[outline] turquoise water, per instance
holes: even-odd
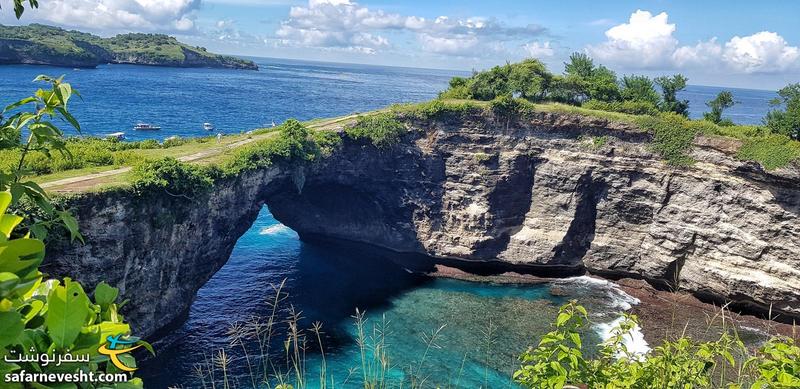
[[[282,290],[286,297],[278,316],[279,323],[273,346],[275,368],[283,371],[285,366],[281,351],[289,305],[301,314],[300,326],[310,338],[304,359],[311,388],[316,387],[322,357],[309,329],[317,321],[322,323],[322,336],[328,372],[339,388],[360,387],[362,373],[357,330],[353,317],[357,308],[366,313],[363,327],[368,334],[379,328],[385,335],[389,382],[407,387],[410,377],[428,377],[424,387],[446,386],[471,388],[484,387],[514,387],[510,380],[518,354],[549,329],[559,306],[569,299],[577,298],[593,312],[598,323],[609,322],[632,301],[604,282],[580,278],[562,281],[556,285],[504,285],[429,278],[411,273],[390,260],[392,254],[308,244],[300,241],[295,232],[278,223],[265,208],[254,226],[240,239],[229,261],[200,291],[186,322],[157,345],[158,357],[145,363],[140,373],[149,388],[163,388],[179,384],[185,387],[202,387],[202,381],[195,375],[195,368],[213,366],[209,359],[222,348],[230,355],[229,379],[244,387],[249,386],[250,376],[241,346],[231,346],[227,333],[233,323],[251,322],[254,317],[268,317],[272,309],[266,302],[274,295],[272,286],[287,280]],[[431,332],[441,327],[434,345],[423,358]],[[588,343],[600,341],[598,331],[587,331]],[[248,355],[258,354],[256,342],[247,340]],[[215,368],[218,386],[222,372]]]

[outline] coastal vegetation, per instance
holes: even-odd
[[[574,108],[559,106],[558,110],[632,123],[653,134],[653,147],[669,164],[684,166],[694,163],[689,155],[697,135],[731,137],[743,142],[736,156],[741,159],[757,161],[768,169],[783,167],[800,157],[800,84],[792,84],[778,91],[778,97],[771,103],[777,107],[766,115],[763,126],[748,126],[736,125],[729,119],[723,117],[724,111],[736,104],[732,92],[724,91],[707,103],[711,111],[704,114],[703,120],[688,120],[688,101],[678,99],[677,94],[686,87],[688,79],[680,74],[651,78],[639,75],[628,75],[618,78],[614,72],[601,65],[597,65],[586,54],[574,53],[566,64],[562,75],[550,73],[542,62],[534,59],[494,67],[466,78],[456,77],[451,80],[449,87],[439,95],[442,100],[457,100],[462,105],[469,101],[489,101],[498,113],[515,111],[517,115],[535,111],[548,104],[565,104]],[[521,100],[513,110],[509,99]],[[629,115],[610,116],[601,112],[611,112]],[[422,110],[438,107],[430,104],[418,108]],[[452,111],[460,108],[448,107]]]
[[[38,24],[31,24],[27,26],[0,26],[0,42],[4,42],[0,50],[0,63],[18,63],[47,64],[59,66],[92,67],[105,63],[128,63],[167,66],[190,67],[210,67],[252,69],[258,69],[252,61],[229,56],[218,55],[207,52],[205,48],[187,45],[168,35],[135,33],[123,34],[108,38],[104,38],[87,33]]]

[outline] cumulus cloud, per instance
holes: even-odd
[[[762,73],[778,72],[800,68],[800,49],[789,45],[783,37],[773,32],[763,31],[752,35],[743,37],[735,36],[725,44],[723,59],[734,69],[747,73],[764,72]]]
[[[589,45],[585,50],[601,62],[625,67],[629,69],[681,69],[690,68],[723,69],[736,73],[771,73],[800,70],[800,48],[791,45],[781,36],[775,32],[763,31],[746,36],[735,36],[723,44],[719,43],[716,37],[688,46],[681,46],[673,35],[676,30],[676,25],[669,22],[668,15],[664,12],[654,15],[647,11],[638,10],[630,16],[629,22],[614,26],[605,32],[607,40],[597,45]]]
[[[527,43],[524,47],[527,53],[531,57],[537,58],[548,57],[552,57],[555,53],[554,49],[551,46],[551,42],[547,41],[541,44],[537,41]]]
[[[602,63],[615,63],[627,65],[636,65],[643,68],[655,68],[663,65],[671,56],[678,44],[677,40],[672,36],[676,28],[675,24],[668,23],[668,15],[664,12],[654,15],[647,11],[638,10],[630,16],[629,22],[612,27],[604,33],[608,40],[598,45],[588,47],[589,53]]]
[[[185,32],[195,29],[194,12],[200,5],[200,0],[49,0],[40,2],[40,9],[26,12],[26,16],[38,21],[57,24],[70,27],[100,30],[118,31],[128,29],[151,31],[176,31]]]
[[[388,36],[399,33],[409,33],[414,35],[422,50],[440,54],[463,56],[480,56],[502,49],[504,41],[529,38],[543,34],[545,29],[536,25],[517,27],[507,26],[492,18],[450,18],[444,15],[433,19],[416,16],[407,16],[366,7],[350,0],[309,0],[308,6],[291,7],[288,19],[282,22],[276,33],[282,44],[326,48],[337,48],[372,53],[392,46]]]

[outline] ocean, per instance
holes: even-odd
[[[364,370],[359,351],[358,328],[353,317],[359,308],[368,338],[381,334],[386,350],[389,381],[408,384],[410,377],[426,377],[426,387],[515,387],[510,378],[518,364],[517,356],[549,329],[560,304],[573,297],[589,306],[598,325],[585,334],[590,343],[601,340],[618,313],[637,302],[608,283],[580,277],[555,284],[527,285],[499,285],[430,278],[408,272],[387,254],[301,242],[293,231],[279,223],[265,208],[249,231],[239,241],[226,265],[201,289],[184,323],[156,342],[157,357],[144,361],[137,374],[145,379],[147,388],[188,387],[221,387],[222,371],[215,359],[223,349],[229,360],[225,374],[238,387],[250,387],[256,342],[240,324],[271,316],[274,285],[284,284],[280,295],[286,297],[276,315],[284,330],[287,317],[295,313],[308,340],[303,358],[310,388],[320,387],[316,377],[323,364],[338,388],[357,387]],[[165,68],[125,65],[103,65],[92,71],[39,66],[0,66],[0,95],[7,104],[30,94],[36,86],[30,82],[37,74],[62,75],[82,94],[70,107],[83,126],[83,134],[100,136],[121,130],[131,139],[204,136],[203,122],[214,123],[218,132],[235,133],[295,118],[302,120],[368,111],[396,103],[425,101],[436,96],[458,72],[449,71],[255,58],[261,71]],[[738,103],[724,115],[741,124],[760,124],[774,91],[731,89]],[[678,96],[690,100],[692,117],[701,117],[706,105],[722,88],[690,86]],[[281,369],[283,333],[274,338],[272,367]],[[160,132],[134,132],[131,127],[139,121],[162,126]],[[324,359],[310,329],[315,322],[320,322]],[[647,349],[639,337],[635,349]]]

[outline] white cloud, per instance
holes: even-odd
[[[500,50],[503,42],[518,39],[524,39],[543,34],[545,29],[536,25],[517,27],[506,26],[494,19],[477,17],[461,19],[442,16],[432,19],[416,16],[406,16],[377,9],[368,8],[350,0],[309,0],[308,6],[292,7],[289,13],[289,18],[281,23],[275,34],[284,45],[326,48],[334,48],[373,53],[377,50],[392,47],[389,37],[393,34],[406,33],[413,33],[422,50],[433,53],[450,55],[478,57]]]
[[[605,32],[607,40],[601,44],[587,48],[590,54],[602,63],[614,63],[626,65],[636,65],[642,68],[656,68],[663,65],[671,56],[677,46],[678,42],[672,35],[676,28],[675,24],[668,23],[668,15],[664,12],[654,15],[647,11],[638,10],[630,16],[629,22],[614,26]]]
[[[795,70],[800,70],[800,48],[791,45],[782,37],[774,32],[763,31],[743,37],[735,36],[723,44],[719,44],[716,37],[698,43],[693,46],[680,46],[678,41],[673,35],[676,30],[676,24],[669,23],[668,16],[665,12],[654,15],[647,11],[638,10],[632,13],[628,22],[613,27],[606,31],[606,41],[596,45],[587,46],[586,51],[601,63],[620,66],[626,69],[705,69],[724,70],[734,73],[750,74],[755,73],[771,73]]]
[[[542,44],[541,45],[538,41],[534,41],[525,45],[524,47],[527,53],[531,57],[537,58],[548,57],[552,57],[555,52],[551,46],[551,42],[547,41]]]
[[[725,44],[723,58],[727,64],[735,69],[745,73],[762,73],[779,72],[800,68],[800,49],[789,45],[783,37],[773,32],[762,31],[752,35],[743,37],[735,36]]]
[[[717,42],[716,37],[704,42],[699,42],[694,46],[684,46],[677,48],[672,55],[672,59],[675,65],[680,68],[687,67],[705,67],[718,65],[719,59],[722,53],[722,48]]]
[[[185,32],[195,29],[194,12],[199,6],[201,0],[49,0],[40,2],[39,9],[26,11],[25,20],[37,21],[56,24],[69,27],[113,31],[119,31],[131,29],[149,31],[178,31]]]

